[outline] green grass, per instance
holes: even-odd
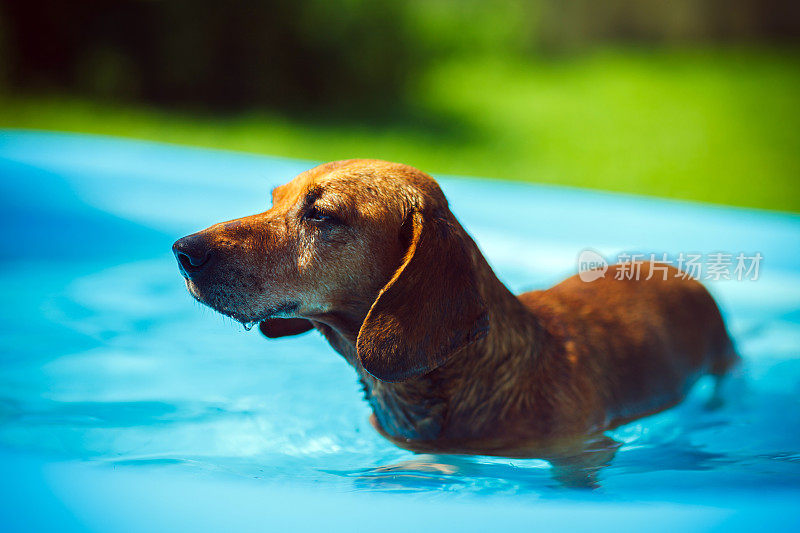
[[[579,57],[527,62],[494,57],[462,59],[438,65],[414,86],[414,114],[383,122],[333,121],[290,118],[256,111],[224,118],[147,108],[41,96],[0,98],[0,126],[90,132],[319,160],[372,156],[409,163],[435,174],[459,174],[593,188],[781,210],[800,211],[800,53],[796,50],[729,49],[725,50],[605,51]]]

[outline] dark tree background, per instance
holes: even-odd
[[[3,3],[0,10],[1,68],[7,91],[59,91],[109,99],[141,101],[220,111],[256,107],[308,113],[369,111],[403,104],[408,87],[430,62],[456,52],[478,53],[485,47],[503,48],[505,54],[566,53],[599,43],[634,42],[655,45],[685,42],[793,40],[798,34],[800,20],[797,0],[532,0],[430,0],[402,1],[380,0],[211,1],[201,0],[139,0],[101,1],[17,0]]]
[[[256,105],[282,108],[325,107],[333,103],[375,105],[401,99],[405,81],[421,63],[414,49],[405,46],[401,11],[397,4],[380,0],[360,3],[357,9],[348,9],[347,1],[253,2],[168,1],[66,2],[55,0],[30,0],[10,3],[4,9],[6,33],[8,81],[13,87],[40,88],[63,88],[93,95],[146,100],[150,102],[206,106],[220,110]]]

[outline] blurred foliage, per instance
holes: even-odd
[[[292,118],[267,111],[248,111],[223,117],[129,105],[109,105],[87,100],[58,97],[15,97],[0,101],[0,127],[40,128],[128,136],[177,143],[281,155],[321,161],[358,157],[373,157],[405,162],[433,173],[471,175],[585,187],[766,208],[800,211],[800,104],[800,55],[795,51],[754,49],[634,51],[626,49],[599,51],[570,59],[526,61],[496,57],[454,59],[430,69],[419,81],[415,99],[434,116],[450,117],[442,122],[333,121],[314,117]]]
[[[386,107],[406,105],[415,80],[426,72],[431,64],[457,54],[523,56],[538,52],[563,53],[601,42],[670,43],[784,39],[796,36],[800,27],[797,0],[459,0],[231,0],[224,2],[208,0],[129,0],[103,1],[17,0],[4,5],[5,50],[3,62],[11,89],[59,89],[89,96],[223,110],[256,107],[339,115],[381,113]]]
[[[538,39],[541,44],[552,49],[574,48],[597,42],[626,42],[660,44],[679,43],[766,41],[795,40],[800,30],[800,4],[793,0],[553,0],[541,2],[542,10]]]
[[[210,0],[75,0],[6,0],[0,11],[0,126],[57,129],[121,135],[322,160],[356,157],[377,157],[410,163],[432,172],[488,176],[800,211],[800,47],[800,2],[793,0],[278,0],[214,2]]]
[[[402,5],[386,0],[331,0],[228,2],[181,0],[164,1],[120,0],[113,2],[63,2],[59,0],[28,0],[9,4],[5,11],[8,26],[9,76],[14,86],[28,89],[61,88],[86,95],[226,110],[256,105],[300,110],[307,106],[320,109],[340,104],[362,108],[403,99],[406,76],[425,65],[416,48],[407,45]]]

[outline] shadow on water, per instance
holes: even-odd
[[[539,460],[513,460],[506,463],[500,460],[463,456],[441,455],[421,455],[413,459],[372,468],[349,471],[329,471],[329,473],[353,479],[353,486],[356,490],[402,492],[466,490],[470,492],[475,491],[500,491],[523,492],[545,490],[553,485],[547,463]]]
[[[12,176],[12,179],[0,178],[0,222],[6,230],[0,238],[0,264],[13,260],[44,260],[53,261],[74,260],[87,261],[94,260],[111,261],[115,259],[140,257],[159,254],[161,244],[166,238],[162,233],[91,207],[85,204],[60,176],[34,167],[0,158],[0,176]]]

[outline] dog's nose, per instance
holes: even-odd
[[[172,249],[178,262],[181,271],[185,277],[190,278],[199,273],[208,263],[211,256],[211,250],[206,239],[198,233],[181,238],[173,244]]]

